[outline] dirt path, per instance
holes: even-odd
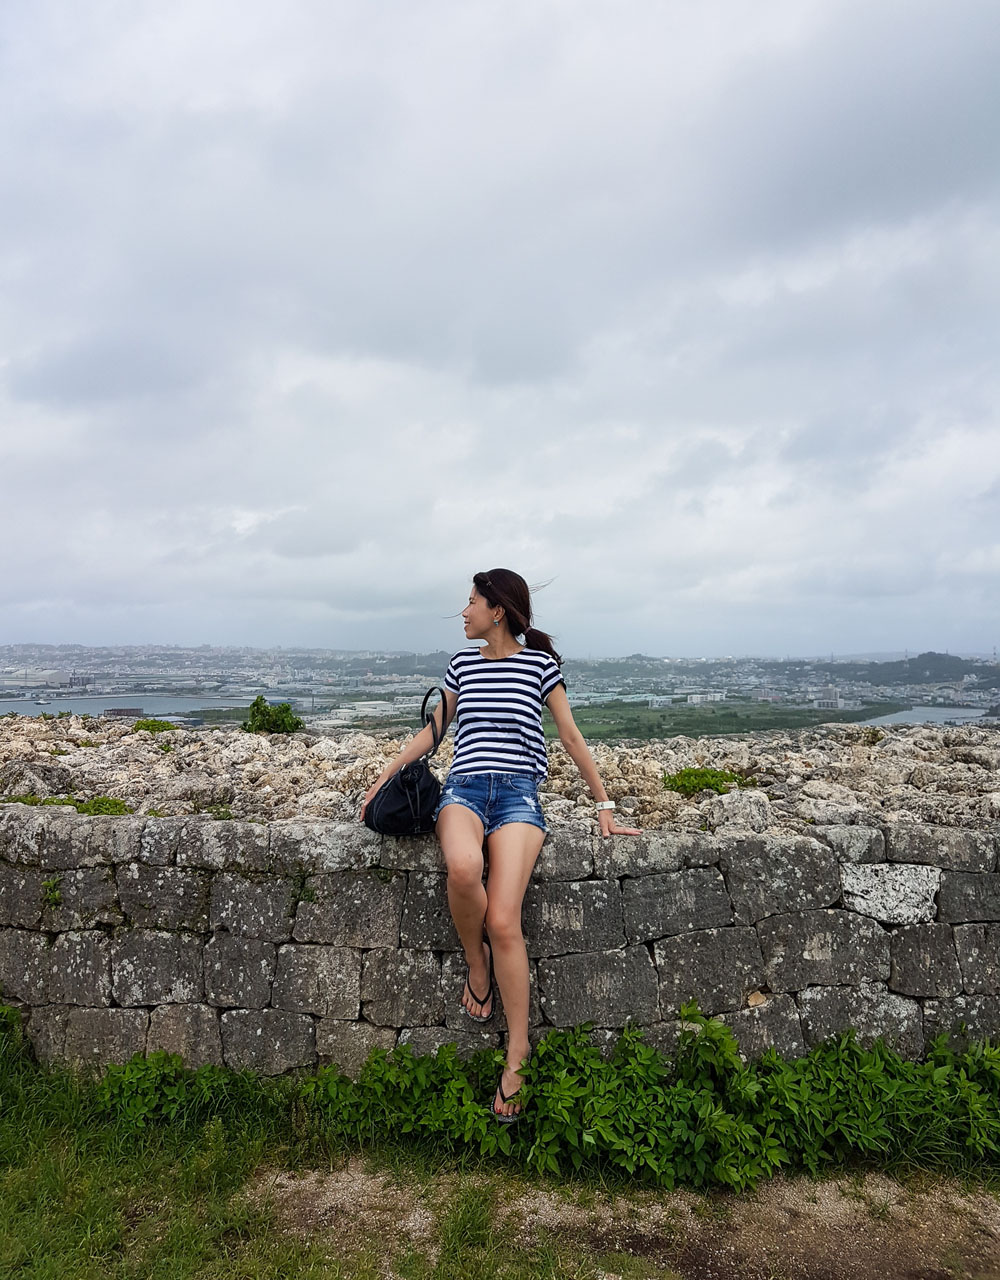
[[[332,1173],[274,1174],[257,1180],[254,1195],[272,1200],[281,1223],[294,1235],[327,1236],[344,1248],[375,1247],[384,1259],[387,1280],[392,1276],[391,1256],[410,1246],[433,1259],[438,1225],[463,1188],[475,1187],[495,1203],[495,1221],[517,1249],[548,1240],[589,1261],[603,1280],[634,1280],[644,1276],[707,1280],[1000,1280],[1000,1195],[954,1181],[923,1177],[902,1182],[877,1174],[813,1181],[803,1177],[773,1180],[752,1194],[700,1196],[687,1192],[608,1195],[586,1188],[539,1189],[521,1180],[498,1176],[447,1174],[423,1183],[370,1170],[359,1159]]]

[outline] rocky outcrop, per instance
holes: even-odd
[[[1000,730],[979,727],[893,726],[877,731],[852,725],[830,725],[792,733],[779,731],[704,739],[677,738],[633,744],[591,745],[607,787],[623,811],[644,828],[697,831],[810,832],[814,827],[839,828],[844,860],[880,859],[880,847],[847,849],[860,830],[878,833],[883,826],[909,823],[915,831],[927,825],[992,832],[1000,821]],[[0,795],[117,796],[139,813],[185,816],[223,807],[238,819],[266,821],[302,817],[353,821],[362,794],[401,745],[401,739],[346,731],[337,736],[246,734],[237,728],[180,730],[153,735],[118,721],[0,717]],[[592,822],[591,801],[575,767],[558,742],[550,746],[550,775],[542,794],[550,826]],[[757,784],[721,797],[711,792],[688,798],[663,789],[662,775],[697,766],[740,771]],[[447,769],[451,749],[446,741],[435,760],[441,774]],[[916,851],[896,860],[923,862]]]

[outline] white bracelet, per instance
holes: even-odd
[[[615,802],[609,800],[596,803],[596,808],[598,811],[603,810],[614,810],[616,806]]]

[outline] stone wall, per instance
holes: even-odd
[[[421,1053],[453,1040],[463,1052],[499,1043],[503,1024],[480,1030],[458,1012],[464,971],[448,909],[436,841],[380,839],[358,825],[319,820],[215,821],[206,818],[84,817],[70,809],[0,805],[0,991],[5,1002],[21,1005],[39,1058],[102,1064],[164,1047],[195,1065],[212,1061],[274,1074],[330,1060],[354,1070],[373,1047],[408,1042]],[[771,1044],[792,1055],[851,1024],[865,1037],[885,1035],[909,1055],[919,1055],[929,1036],[963,1027],[974,1037],[1000,1035],[1000,878],[997,837],[992,833],[914,824],[814,827],[812,835],[651,831],[637,839],[600,840],[582,826],[550,832],[524,903],[536,1033],[589,1020],[607,1040],[628,1020],[648,1029],[649,1040],[667,1049],[676,1041],[678,1007],[689,997],[730,1024],[747,1056]]]

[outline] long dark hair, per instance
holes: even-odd
[[[510,631],[516,637],[523,635],[525,647],[549,653],[560,666],[563,658],[556,652],[550,635],[531,626],[533,619],[529,587],[525,580],[517,573],[508,569],[498,568],[473,575],[473,582],[478,593],[485,598],[492,608],[500,607],[504,609]]]

